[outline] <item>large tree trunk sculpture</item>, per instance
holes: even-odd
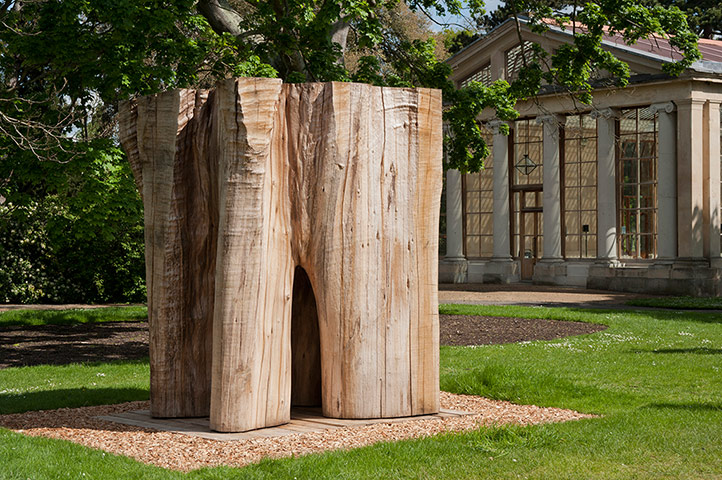
[[[222,82],[212,91],[177,90],[127,103],[121,107],[121,141],[127,152],[145,204],[147,278],[151,352],[151,412],[156,417],[210,416],[212,428],[219,431],[242,431],[289,422],[291,404],[321,405],[325,416],[344,418],[381,418],[435,413],[439,410],[437,279],[438,218],[441,183],[441,96],[436,90],[383,88],[348,83],[286,84],[274,79],[233,79]]]

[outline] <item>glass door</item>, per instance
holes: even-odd
[[[534,267],[538,259],[542,257],[543,234],[542,230],[543,222],[542,197],[542,192],[538,190],[532,191],[518,191],[518,196],[520,208],[518,215],[518,232],[517,241],[518,248],[516,253],[521,263],[521,280],[531,280],[533,275]]]

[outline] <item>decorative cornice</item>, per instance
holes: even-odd
[[[695,107],[699,108],[704,106],[708,99],[692,98],[685,98],[687,99],[675,100],[672,103],[676,105],[678,109],[681,108],[690,108]]]

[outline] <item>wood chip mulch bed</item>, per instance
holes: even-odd
[[[480,426],[510,424],[527,425],[550,422],[559,422],[593,417],[567,410],[526,405],[517,405],[507,402],[490,400],[480,397],[441,392],[441,407],[472,412],[476,414],[461,417],[414,420],[397,423],[381,423],[362,427],[346,428],[278,437],[235,441],[210,440],[177,433],[163,432],[99,420],[97,416],[116,414],[121,412],[149,408],[149,402],[132,402],[114,405],[30,412],[0,416],[0,426],[28,435],[66,440],[115,454],[128,456],[142,462],[180,471],[223,465],[240,467],[267,457],[276,458],[302,455],[330,450],[351,449],[382,442],[424,437],[446,432],[458,432],[476,429]]]
[[[538,319],[458,315],[440,315],[440,343],[444,345],[465,346],[511,343],[535,340],[552,340],[577,335],[590,334],[606,329],[606,325],[580,322]]]
[[[423,419],[397,423],[384,423],[278,437],[233,441],[210,440],[176,433],[158,431],[100,420],[96,417],[149,408],[149,402],[135,402],[113,405],[29,412],[17,414],[0,415],[0,426],[28,435],[63,439],[166,468],[183,471],[218,465],[243,466],[266,457],[278,458],[339,449],[351,449],[380,442],[425,437],[441,433],[472,430],[484,425],[518,424],[525,425],[582,419],[593,416],[567,410],[515,404],[478,397],[441,392],[441,408],[471,412],[469,416]],[[0,369],[28,365],[139,359],[148,356],[148,324],[124,322],[65,326],[11,327],[0,330]],[[602,330],[605,326],[581,323],[494,317],[477,317],[440,315],[440,336],[442,345],[476,345],[534,340],[549,340],[566,336],[591,333]]]

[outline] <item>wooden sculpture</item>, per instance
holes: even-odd
[[[227,79],[211,91],[177,90],[135,100],[121,106],[120,133],[145,205],[146,259],[151,358],[151,414],[157,417],[210,416],[212,429],[223,432],[245,431],[289,422],[291,405],[321,405],[324,416],[343,418],[382,418],[436,413],[439,408],[437,278],[438,219],[441,184],[441,94],[436,90],[384,88],[352,83],[284,84],[278,79]]]

